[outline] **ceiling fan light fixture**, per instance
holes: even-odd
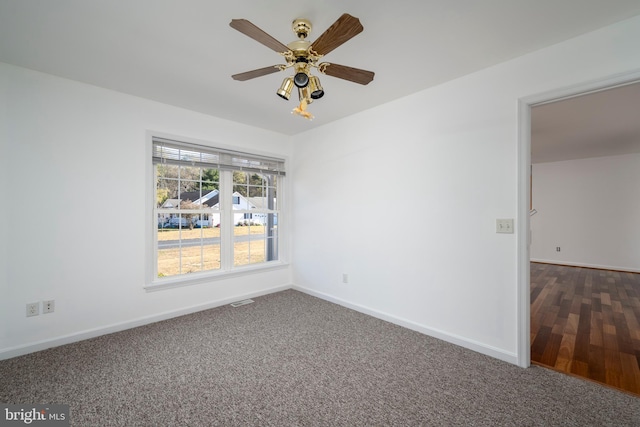
[[[294,81],[295,85],[299,88],[304,88],[308,86],[309,82],[309,77],[307,73],[303,72],[297,72],[294,77]]]
[[[309,104],[313,102],[313,100],[311,96],[311,91],[309,86],[308,86],[304,88],[298,88],[299,99],[301,102],[306,99],[307,104]]]
[[[280,87],[277,92],[277,95],[286,100],[289,100],[294,84],[293,79],[292,77],[286,77],[283,81]]]
[[[326,55],[363,31],[363,27],[358,18],[345,12],[312,43],[307,40],[312,28],[311,21],[304,19],[296,19],[292,24],[293,32],[297,35],[297,40],[285,45],[246,19],[231,19],[230,27],[251,38],[281,55],[287,63],[269,66],[230,76],[237,81],[244,81],[289,69],[293,71],[290,77],[286,77],[277,91],[277,95],[285,100],[289,100],[294,87],[297,87],[301,103],[292,112],[310,120],[314,117],[305,109],[309,103],[324,96],[324,90],[318,77],[311,75],[313,67],[320,73],[363,85],[370,83],[374,77],[374,72],[332,63],[318,63]]]
[[[324,95],[324,91],[317,76],[311,76],[309,81],[310,97],[313,99],[319,99]]]

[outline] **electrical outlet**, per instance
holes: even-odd
[[[26,316],[29,317],[35,316],[39,315],[39,304],[40,303],[37,302],[33,303],[28,303],[26,306]]]
[[[55,312],[55,300],[46,300],[48,301],[43,301],[43,314]]]
[[[561,251],[561,247],[556,247],[556,251],[559,252]]]
[[[349,282],[349,275],[347,273],[343,273],[342,278],[342,282],[346,284]]]

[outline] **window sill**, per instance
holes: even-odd
[[[273,270],[288,268],[289,264],[285,262],[269,262],[268,264],[252,265],[235,268],[229,271],[221,271],[189,274],[178,277],[155,280],[144,286],[145,291],[150,292],[187,286],[227,279],[252,274],[260,273]]]

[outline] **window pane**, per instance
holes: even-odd
[[[199,243],[202,248],[202,256],[203,270],[214,270],[220,268],[220,227],[206,226],[200,229],[201,233],[201,240]]]
[[[266,196],[266,188],[262,187],[252,186],[248,186],[247,191],[249,195],[249,197],[254,198],[262,198]]]
[[[159,207],[166,207],[166,205],[172,206],[176,204],[177,198],[178,181],[173,179],[158,178],[156,188],[156,205]],[[173,203],[170,201],[173,200]]]
[[[162,249],[161,242],[158,242],[158,258],[157,262],[158,272],[158,277],[166,277],[175,275],[180,273],[180,252],[178,247],[174,247],[172,246]]]
[[[188,200],[192,202],[200,198],[202,194],[201,193],[201,181],[196,181],[180,180],[179,188],[180,192],[179,198],[184,202]]]
[[[244,225],[246,220],[240,219],[235,227],[233,232],[234,236],[234,266],[246,265],[250,263],[249,245],[250,235],[250,226]],[[238,214],[234,215],[238,217]]]
[[[198,167],[180,166],[180,171],[179,169],[181,184],[181,189],[188,192],[193,191],[200,191],[201,173],[202,169]]]
[[[233,171],[233,183],[236,184],[246,184],[247,182],[247,174],[246,172],[238,171]]]
[[[250,263],[261,263],[266,261],[265,254],[266,254],[265,247],[265,238],[260,240],[251,240],[249,248],[250,253],[249,255],[250,259]]]
[[[247,175],[245,172],[235,171],[233,173],[233,191],[235,198],[239,195],[244,197],[248,197],[247,186]]]
[[[216,169],[202,169],[202,186],[203,192],[208,192],[212,190],[219,190],[219,171]]]
[[[266,226],[263,224],[257,222],[253,219],[242,219],[234,228],[234,237],[237,241],[240,240],[245,240],[262,238],[266,237]],[[251,214],[240,214],[243,215],[253,215]]]
[[[248,225],[249,231],[249,235],[250,235],[252,239],[259,238],[264,238],[265,236],[265,227],[264,223],[259,223],[252,220],[249,226]],[[256,215],[258,214],[254,214],[252,215]]]
[[[160,177],[169,178],[173,178],[177,179],[178,177],[178,171],[179,167],[176,165],[161,164],[157,164],[156,167],[157,176]]]
[[[249,264],[249,242],[234,242],[234,266],[240,266]]]
[[[219,228],[221,224],[220,223],[220,214],[216,213],[214,214],[208,214],[209,222],[210,226]],[[218,238],[219,236],[219,230],[218,233]]]
[[[169,227],[174,229],[178,229],[180,230],[184,228],[188,228],[188,222],[186,218],[182,215],[180,214],[170,214],[169,223]]]
[[[181,249],[181,261],[182,265],[180,274],[186,274],[201,271],[202,269],[202,248],[200,244],[193,245],[192,242],[186,241],[182,243],[186,244]]]
[[[196,204],[198,208],[206,209],[211,210],[218,211],[220,207],[219,202],[219,194],[218,190],[203,190],[201,199],[196,200]]]
[[[267,184],[267,176],[262,174],[254,173],[250,175],[249,180],[249,184],[255,186],[266,186]]]
[[[161,238],[161,234],[167,232],[170,227],[169,226],[169,219],[170,215],[168,214],[158,214],[157,216],[158,238],[159,239]]]
[[[203,270],[215,270],[220,269],[221,264],[220,261],[220,243],[214,244],[207,244],[203,246]],[[217,241],[219,242],[219,238]]]
[[[240,239],[235,241],[234,246],[234,265],[237,266],[246,265],[256,263],[261,263],[265,261],[265,239],[253,240]]]
[[[240,240],[244,241],[248,240],[249,232],[249,226],[245,226],[244,224],[244,220],[240,220],[236,226],[235,225],[233,233],[234,235],[234,240],[236,241],[240,241]]]

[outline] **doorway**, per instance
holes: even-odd
[[[532,129],[538,125],[532,122],[532,109],[545,105],[556,104],[556,109],[561,101],[570,100],[591,94],[602,92],[616,88],[631,87],[634,83],[639,87],[640,73],[636,72],[562,90],[554,91],[520,100],[519,122],[520,126],[519,163],[519,217],[523,219],[517,224],[518,244],[519,322],[518,364],[524,367],[529,366],[532,360],[532,351],[536,352],[537,358],[542,348],[541,339],[536,344],[536,348],[531,348],[538,331],[533,331],[531,326],[538,327],[539,318],[532,321],[531,314],[539,314],[540,301],[535,301],[542,291],[538,290],[538,295],[531,295],[532,273],[540,273],[541,265],[537,264],[532,268],[530,263],[532,259],[531,254],[532,235],[531,223],[540,219],[545,215],[549,219],[548,211],[541,215],[541,211],[535,204],[535,167],[533,173],[533,187],[531,179],[532,165],[540,155],[536,146],[532,145]],[[567,253],[562,250],[575,249],[568,247],[563,248],[563,244],[554,244],[548,247],[553,253],[545,253],[543,257],[537,254],[542,260],[560,264],[572,264],[571,259],[559,257]],[[566,161],[578,151],[587,149],[594,150],[598,147],[577,147],[566,146],[558,154],[565,157],[555,161]],[[559,345],[562,341],[562,336],[556,333],[563,327],[556,326],[554,337],[555,343],[549,345],[552,350],[547,351],[546,358],[553,356],[555,351],[559,352]],[[612,155],[622,155],[627,154],[622,150],[625,143],[618,141],[614,147],[617,151],[612,154],[600,154],[588,153],[584,158]],[[578,275],[589,276],[586,272],[577,269],[586,269],[594,262],[590,261],[582,263],[576,262],[566,268],[574,268]],[[565,301],[565,307],[554,308],[555,312],[547,316],[546,322],[550,324],[552,318],[562,310],[561,315],[565,315],[569,307]],[[543,333],[552,335],[553,326],[549,326]],[[532,207],[534,213],[539,217],[530,217]],[[532,306],[533,302],[537,304],[533,313]],[[608,284],[609,279],[605,277],[603,283]],[[605,270],[598,270],[596,277],[600,277],[600,272]],[[608,303],[607,295],[604,295],[604,301]],[[578,326],[572,324],[568,327],[569,332],[573,326]],[[555,160],[546,158],[547,163]],[[578,376],[580,372],[572,372]],[[556,293],[555,298],[562,294]],[[591,276],[591,282],[596,276]],[[575,108],[568,111],[575,112]],[[572,316],[572,323],[576,317]],[[640,377],[637,382],[640,386]],[[557,274],[570,274],[566,272]],[[552,274],[549,270],[548,277]],[[568,295],[565,290],[564,296]],[[557,346],[557,350],[552,349]]]

